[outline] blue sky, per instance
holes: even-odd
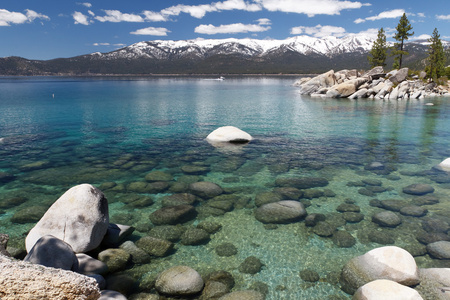
[[[108,52],[140,41],[157,40],[178,40],[202,38],[212,38],[216,39],[231,38],[284,39],[298,35],[306,35],[321,37],[330,35],[340,37],[352,34],[362,34],[376,36],[378,29],[382,27],[386,30],[388,37],[392,36],[401,14],[406,13],[416,34],[410,39],[427,38],[437,27],[442,39],[450,40],[450,0],[431,1],[415,0],[371,0],[365,1],[343,0],[223,0],[219,1],[195,0],[96,0],[79,2],[68,0],[3,0],[0,4],[0,57],[11,56],[19,56],[31,59],[48,59],[81,55],[96,52]]]

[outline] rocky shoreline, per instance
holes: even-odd
[[[312,78],[308,77],[303,78],[294,83],[294,86],[299,86],[301,95],[308,95],[312,97],[331,98],[342,98],[357,99],[361,98],[395,100],[424,99],[422,98],[441,96],[450,96],[448,84],[447,86],[438,85],[434,82],[426,82],[424,79],[426,74],[422,71],[420,75],[409,76],[409,68],[404,68],[397,70],[393,70],[387,73],[384,71],[383,67],[379,66],[367,72],[361,74],[356,70],[343,70],[336,72],[332,70]]]

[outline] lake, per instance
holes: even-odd
[[[153,258],[149,264],[129,266],[123,273],[139,283],[143,290],[151,290],[151,281],[163,270],[178,264],[190,266],[204,276],[213,271],[224,270],[231,273],[236,281],[235,290],[256,289],[267,294],[267,299],[350,299],[339,287],[339,272],[349,259],[383,245],[396,245],[413,253],[419,267],[450,267],[448,261],[431,258],[425,250],[426,237],[440,231],[432,223],[450,224],[450,175],[431,169],[450,155],[450,98],[433,98],[405,101],[322,99],[302,96],[293,84],[296,78],[256,77],[227,78],[223,81],[189,77],[139,78],[1,77],[0,85],[0,232],[10,234],[9,247],[23,248],[26,235],[50,205],[72,186],[87,182],[100,188],[108,198],[110,222],[136,227],[131,240],[163,232],[150,222],[149,216],[160,208],[170,194],[190,193],[189,186],[192,182],[205,181],[217,183],[225,192],[216,199],[196,199],[197,218],[171,228],[185,230],[209,221],[222,227],[210,235],[209,240],[198,245],[187,245],[174,237],[174,252],[165,257]],[[302,202],[308,213],[325,222],[332,232],[328,235],[304,220],[287,224],[263,224],[254,218],[255,207],[272,199],[288,199]],[[254,140],[247,144],[230,147],[214,147],[204,139],[212,130],[225,125],[235,126],[251,134]],[[403,223],[395,227],[383,227],[372,221],[372,215],[385,210],[395,211]],[[435,191],[422,197],[404,193],[403,188],[416,183],[431,185]],[[303,189],[289,184],[291,178],[319,178],[327,184]],[[242,272],[241,263],[251,255],[260,260],[262,268],[254,274]],[[228,256],[218,256],[216,249],[226,243],[234,245],[238,253]],[[319,281],[311,282],[300,276],[306,269],[321,277]],[[415,213],[399,212],[401,207],[415,207]],[[343,241],[336,238],[336,231],[349,233]],[[146,176],[150,173],[159,177],[156,184]],[[438,236],[447,235],[448,228]]]

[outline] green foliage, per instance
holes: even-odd
[[[394,44],[392,51],[392,55],[395,57],[393,67],[395,69],[400,69],[402,66],[403,56],[407,56],[409,53],[404,50],[404,40],[408,40],[409,36],[414,35],[414,32],[409,32],[412,30],[412,26],[407,18],[405,12],[400,19],[398,24],[396,28],[396,34],[392,37],[398,42]]]
[[[446,77],[450,77],[450,66],[448,67],[446,67],[445,70],[445,75]]]
[[[378,32],[377,38],[374,42],[371,51],[369,52],[370,56],[368,56],[368,59],[370,63],[372,68],[378,66],[386,66],[385,62],[387,57],[387,47],[385,31],[382,27]]]
[[[425,69],[428,78],[429,78],[436,82],[438,78],[445,75],[445,63],[446,59],[444,49],[437,28],[435,28],[432,37],[428,40],[430,43],[428,50],[428,54],[427,65]]]

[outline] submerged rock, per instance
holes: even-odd
[[[184,296],[196,294],[200,292],[203,288],[204,282],[198,272],[191,268],[187,266],[183,266],[175,266],[166,270],[159,274],[156,280],[155,285],[156,290],[161,293],[172,296]]]
[[[450,259],[450,242],[448,241],[437,241],[439,242],[434,242],[427,245],[427,250],[430,255],[435,258],[440,259]]]
[[[253,274],[260,272],[263,265],[260,260],[254,256],[249,256],[243,261],[239,267],[239,271],[242,273]]]
[[[190,205],[180,205],[176,206],[163,207],[159,209],[152,213],[149,217],[153,224],[158,225],[172,225],[184,223],[193,219],[196,217],[197,213],[194,207]]]
[[[413,184],[403,188],[403,192],[407,194],[416,195],[423,195],[434,192],[434,188],[430,185],[426,184]]]
[[[284,200],[278,202],[265,204],[255,210],[255,218],[259,221],[263,223],[289,223],[298,221],[306,216],[306,211],[302,203],[297,201],[289,200]]]

